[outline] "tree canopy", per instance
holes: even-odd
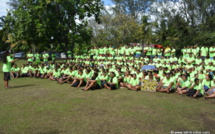
[[[157,44],[173,46],[179,49],[185,46],[197,44],[202,45],[213,45],[215,41],[215,0],[161,0],[112,0],[114,5],[104,8],[103,3],[99,0],[15,0],[10,0],[9,4],[12,8],[5,17],[1,17],[0,22],[0,26],[3,28],[0,30],[1,42],[1,49],[4,49],[9,46],[15,49],[29,50],[30,49],[43,49],[63,51],[69,49],[79,50],[85,49],[91,46],[114,45],[132,43]]]
[[[9,3],[12,7],[12,11],[11,9],[6,17],[6,21],[3,28],[6,33],[5,36],[12,36],[11,47],[26,49],[30,49],[34,45],[37,49],[41,48],[44,49],[48,48],[64,50],[69,49],[73,49],[75,44],[90,44],[91,36],[91,28],[87,27],[88,23],[86,18],[93,16],[98,23],[99,21],[100,9],[102,8],[102,4],[100,0],[27,0],[16,0]]]

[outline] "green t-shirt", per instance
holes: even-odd
[[[25,66],[27,67],[21,68],[21,72],[23,73],[27,73],[29,71],[29,67]]]
[[[215,51],[215,48],[214,47],[210,47],[209,50],[210,54],[209,52],[210,57],[215,57],[215,52],[211,52],[214,51]]]
[[[173,79],[171,78],[167,79],[166,77],[163,81],[163,86],[168,86],[173,82],[174,83]]]
[[[186,88],[190,87],[191,84],[189,80],[183,81],[184,80],[180,80],[180,85],[183,89],[183,87],[188,87]]]
[[[215,87],[215,82],[213,81],[211,81],[211,87]]]
[[[97,77],[96,80],[97,84],[101,87],[101,81],[99,77]]]
[[[146,55],[149,56],[151,55],[152,48],[150,47],[146,47],[147,52]]]
[[[118,78],[116,77],[114,77],[111,82],[111,77],[108,82],[115,83],[115,84],[118,89]]]
[[[202,47],[201,50],[201,56],[207,56],[208,50],[208,48],[204,47]]]
[[[157,49],[153,48],[152,49],[152,55],[156,55],[157,53]]]
[[[192,62],[191,64],[195,64],[195,58],[194,57],[188,57],[186,58],[188,63],[189,62],[189,63]],[[192,61],[193,61],[193,62]]]
[[[163,55],[167,56],[170,56],[171,54],[171,49],[165,49],[165,54]]]
[[[142,49],[140,46],[137,46],[136,49],[136,54],[141,54],[142,52],[141,53]]]
[[[132,78],[131,79],[129,83],[134,86],[140,85],[139,84],[139,79],[137,77],[136,79]]]
[[[125,49],[125,55],[130,55],[130,51],[127,47],[127,49]]]
[[[159,47],[157,50],[157,53],[160,57],[162,55],[162,51]]]
[[[11,69],[11,72],[17,72],[21,69],[18,67],[14,68],[13,66]]]
[[[33,55],[34,54],[30,53],[28,55],[27,53],[28,60],[29,62],[33,62]]]
[[[52,54],[52,60],[55,60],[56,58],[56,54]]]
[[[202,85],[204,85],[210,88],[211,86],[211,81],[209,79],[209,81],[205,79],[202,81]]]
[[[196,57],[195,62],[198,66],[201,62],[202,64],[202,59],[197,58]]]
[[[44,61],[48,61],[49,55],[50,54],[46,53],[44,54],[43,55],[43,59]]]
[[[71,52],[70,50],[68,51],[67,52],[68,55],[72,53]]]
[[[40,54],[36,53],[38,54],[35,54],[36,61],[40,61]]]
[[[12,56],[7,56],[6,59],[7,59],[7,63],[3,63],[2,71],[5,72],[10,72],[11,70],[11,61],[12,61],[14,60],[10,57]]]
[[[59,77],[60,75],[60,71],[53,71],[54,78],[55,77]]]
[[[129,83],[131,78],[128,76],[129,77],[124,77],[123,81],[126,83]]]
[[[200,93],[203,94],[204,94],[204,90],[203,89],[202,84],[197,84],[199,85],[195,85],[193,88],[196,90],[200,90]],[[196,83],[191,84],[194,85]]]
[[[171,55],[175,55],[176,50],[174,49],[171,50]]]

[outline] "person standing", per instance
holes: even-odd
[[[167,47],[164,51],[164,54],[165,58],[170,58],[171,53],[171,49],[168,45]]]
[[[210,59],[214,59],[215,55],[215,46],[211,46],[209,49],[209,55]]]
[[[56,59],[56,55],[54,51],[51,56],[52,56],[52,63],[55,63]]]
[[[152,48],[151,49],[150,45],[147,45],[144,49],[145,52],[146,50],[146,56],[150,59],[151,58],[151,54]]]
[[[176,56],[176,49],[173,47],[171,47],[171,57],[174,56]]]
[[[159,59],[162,57],[163,49],[161,48],[157,48],[157,52],[156,52]]]
[[[202,60],[205,60],[206,56],[207,58],[208,52],[208,48],[206,46],[202,46],[201,48],[201,52],[200,55]]]
[[[70,59],[72,58],[72,53],[69,49],[67,52],[67,58]]]
[[[43,60],[45,65],[49,64],[48,63],[49,54],[45,51],[44,50],[43,56],[42,54]]]
[[[157,48],[156,47],[152,47],[152,52],[151,59],[153,60],[157,54]]]
[[[27,55],[28,64],[32,65],[33,59],[34,56],[32,52],[30,51]]]
[[[36,64],[40,64],[40,60],[41,56],[38,51],[35,55],[35,58]]]
[[[11,63],[13,63],[18,60],[16,59],[13,60],[10,55],[10,51],[6,51],[3,56],[2,62],[3,60],[3,65],[2,70],[4,74],[4,87],[6,88],[10,88],[9,85],[10,75],[11,67]]]

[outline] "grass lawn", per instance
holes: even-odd
[[[170,133],[170,131],[210,131],[211,133],[215,133],[215,99],[205,100],[204,98],[196,99],[189,98],[183,95],[160,93],[145,92],[141,91],[137,92],[124,89],[120,89],[113,91],[106,90],[104,89],[92,91],[83,91],[78,88],[72,88],[67,84],[59,85],[55,82],[46,79],[24,78],[20,78],[11,80],[9,85],[13,88],[7,89],[3,88],[3,81],[0,81],[0,134],[87,134],[101,134],[105,133],[116,134],[161,134]],[[4,78],[1,70],[0,72],[0,78]],[[22,61],[18,61],[18,65],[24,62]],[[0,63],[0,68],[2,68],[2,63]]]

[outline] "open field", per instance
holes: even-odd
[[[210,131],[211,133],[215,133],[215,99],[205,100],[204,98],[196,99],[189,98],[183,95],[160,93],[145,92],[141,91],[137,92],[124,89],[120,89],[113,91],[103,89],[99,90],[85,92],[77,88],[72,88],[67,84],[59,85],[55,82],[44,79],[26,78],[19,78],[11,80],[9,85],[13,88],[7,89],[3,89],[3,81],[0,81],[0,134],[86,134],[101,134],[105,133],[118,134],[161,134],[170,133],[170,131]],[[2,71],[0,71],[0,78],[3,79]],[[24,62],[22,61],[18,61],[19,64]],[[0,63],[0,67],[2,67],[2,63]]]

